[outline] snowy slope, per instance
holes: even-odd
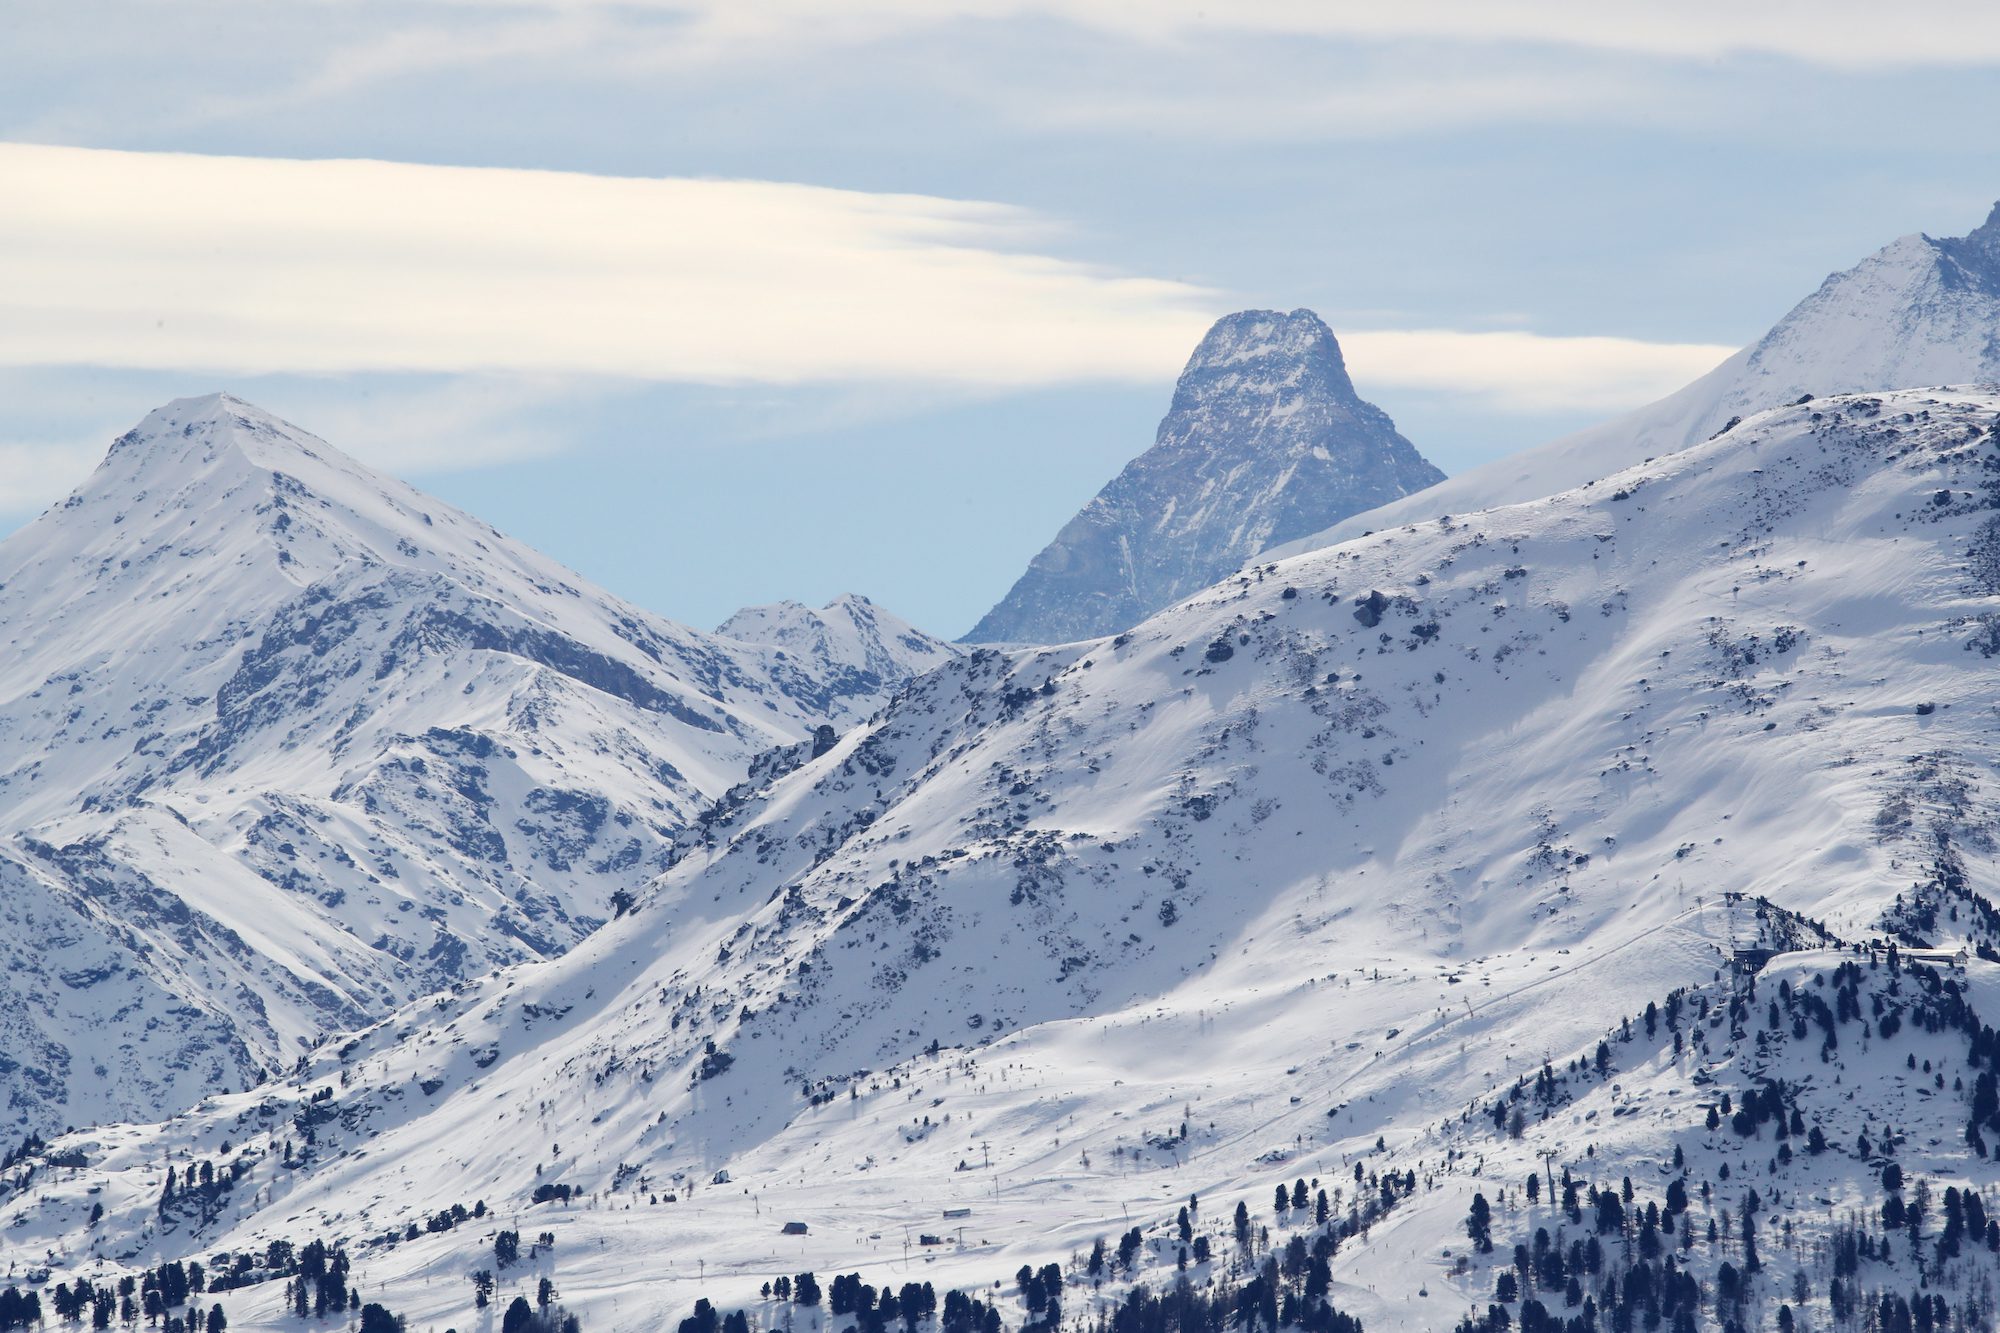
[[[0,1205],[0,1236],[73,1274],[328,1233],[357,1244],[372,1297],[426,1325],[470,1319],[468,1275],[490,1261],[494,1226],[556,1236],[538,1264],[502,1273],[503,1297],[550,1273],[591,1329],[657,1328],[705,1294],[773,1326],[818,1316],[760,1298],[760,1283],[804,1269],[981,1288],[1142,1226],[1138,1277],[1172,1280],[1174,1208],[1193,1193],[1218,1257],[1196,1277],[1248,1276],[1226,1218],[1240,1199],[1280,1244],[1327,1228],[1272,1217],[1273,1185],[1302,1179],[1367,1228],[1331,1254],[1335,1301],[1376,1327],[1444,1328],[1492,1299],[1495,1259],[1459,1267],[1469,1193],[1492,1186],[1503,1256],[1531,1214],[1517,1192],[1533,1162],[1603,1183],[1646,1162],[1651,1193],[1701,1091],[1778,1058],[1761,1022],[1705,1023],[1701,1062],[1625,1025],[1675,993],[1727,1008],[1732,964],[1750,946],[1796,951],[1881,936],[1993,944],[2000,618],[2000,395],[1943,390],[1826,400],[1755,417],[1710,442],[1537,503],[1423,524],[1247,571],[1111,640],[1010,656],[980,651],[911,683],[871,724],[741,801],[625,915],[561,958],[468,983],[314,1055],[294,1079],[206,1102],[174,1125],[96,1130],[54,1144],[83,1165],[39,1168]],[[1802,1254],[1827,1241],[1880,1162],[1844,1152],[1779,1183]],[[1961,1183],[1979,1168],[1957,1124],[1972,1087],[1963,1050],[1903,1165]],[[1800,1104],[1846,1133],[1860,1116],[1916,1123],[1880,1060]],[[241,1175],[204,1220],[157,1209],[164,1165],[197,1157],[241,1161]],[[1482,1117],[1520,1086],[1532,1112],[1519,1140]],[[279,1318],[276,1281],[230,1297],[232,1317]],[[1987,1025],[2000,1017],[2000,986],[1977,963],[1968,1002]],[[490,1221],[426,1233],[423,1218],[477,1200]],[[1572,1070],[1609,1039],[1606,1073]],[[1717,1282],[1722,1249],[1704,1251],[1701,1283]],[[1774,1264],[1756,1327],[1775,1318]]]
[[[1367,532],[1546,496],[1708,438],[1733,420],[1812,395],[2000,380],[2000,203],[1982,226],[1961,238],[1902,237],[1843,273],[1835,273],[1755,344],[1741,350],[1711,372],[1656,403],[1540,447],[1481,466],[1295,541],[1273,543],[1267,559],[1334,544]]]
[[[1267,547],[1322,529],[1329,522],[1434,484],[1443,478],[1397,431],[1386,413],[1357,396],[1332,331],[1310,310],[1238,312],[1216,321],[1186,365],[1152,447],[1131,462],[1063,528],[1006,595],[965,638],[973,643],[1058,643],[1114,633],[1209,585]]]
[[[895,675],[929,666],[941,650],[904,633],[876,646],[862,676],[851,663],[698,633],[627,606],[503,535],[242,402],[217,395],[167,405],[119,440],[82,488],[0,547],[0,912],[7,980],[0,994],[0,1122],[40,1127],[164,1113],[289,1064],[305,1045],[437,988],[511,962],[559,954],[668,863],[675,835],[763,751],[870,711]]]

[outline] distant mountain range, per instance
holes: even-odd
[[[343,456],[327,444],[234,398],[215,396],[170,403],[120,439],[84,487],[0,546],[0,876],[0,958],[0,1121],[43,1127],[163,1114],[281,1068],[323,1034],[364,1024],[417,996],[569,947],[672,861],[676,836],[763,751],[865,717],[902,681],[955,652],[855,598],[816,615],[795,607],[747,613],[731,622],[742,636],[705,635],[629,606],[480,522]]]
[[[1444,478],[1397,431],[1386,413],[1357,396],[1333,333],[1313,311],[1250,311],[1225,316],[1210,329],[1185,367],[1153,447],[1136,458],[1064,527],[1005,596],[965,637],[972,643],[1056,643],[1096,637],[1124,630],[1155,611],[1204,588],[1269,546],[1320,530],[1338,519],[1428,487]]]

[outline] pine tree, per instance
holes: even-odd
[[[361,1308],[359,1325],[360,1333],[405,1333],[403,1320],[393,1315],[384,1307],[375,1303],[369,1303]]]
[[[1490,1205],[1482,1193],[1475,1193],[1466,1222],[1467,1233],[1479,1253],[1490,1253],[1493,1248],[1491,1236],[1491,1216]]]

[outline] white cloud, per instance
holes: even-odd
[[[435,469],[556,453],[570,441],[536,414],[550,404],[639,382],[814,387],[937,398],[1082,381],[1168,384],[1224,299],[1186,284],[1115,273],[1020,248],[1054,234],[1049,221],[1001,205],[750,181],[627,178],[370,162],[249,159],[0,144],[0,175],[10,207],[0,214],[0,367],[92,366],[224,376],[433,375],[442,382],[365,397],[349,389],[293,390],[268,406],[311,419],[367,456],[406,469]],[[1728,347],[1497,331],[1341,329],[1361,389],[1401,387],[1465,396],[1502,411],[1620,410],[1672,390],[1725,357]],[[40,496],[76,455],[64,447],[14,445],[22,494]]]
[[[1629,71],[1533,68],[1510,71],[1477,68],[1478,59],[1448,61],[1432,56],[1416,63],[1422,68],[1373,68],[1364,74],[1305,81],[1272,78],[1268,64],[1259,61],[1209,62],[1211,77],[1194,87],[1161,88],[1149,77],[1135,84],[1102,79],[1090,87],[1055,89],[1042,98],[997,97],[995,109],[1022,123],[1050,129],[1155,134],[1169,131],[1185,138],[1250,140],[1260,142],[1361,140],[1503,122],[1515,124],[1658,117],[1658,87]]]
[[[1402,0],[1392,5],[1359,0],[1249,0],[1224,7],[1201,0],[1165,0],[1138,7],[1112,0],[1051,0],[1060,9],[1074,8],[1085,22],[1185,35],[1219,27],[1284,34],[1383,39],[1414,38],[1460,42],[1514,42],[1580,47],[1707,60],[1737,54],[1772,55],[1839,67],[1872,67],[1890,64],[1975,65],[2000,59],[2000,13],[1982,0],[1905,0],[1890,18],[1878,0],[1685,0],[1672,4],[1608,4],[1600,0]]]
[[[87,364],[250,373],[370,371],[579,373],[698,383],[806,383],[878,378],[1003,386],[1111,379],[1146,380],[1169,374],[1201,331],[1214,295],[1183,283],[1129,276],[1017,248],[1047,232],[1041,219],[995,204],[740,180],[646,179],[357,161],[303,161],[121,152],[0,144],[0,365]]]
[[[250,387],[249,394],[260,406],[303,424],[360,460],[406,476],[492,466],[554,456],[575,447],[576,439],[550,420],[552,407],[573,409],[602,397],[610,386],[603,380],[521,376],[461,375],[413,385],[399,378],[354,377]]]
[[[527,8],[569,10],[648,8],[691,17],[687,46],[712,54],[752,52],[784,44],[858,44],[958,20],[1050,17],[1138,39],[1160,42],[1204,41],[1228,33],[1376,40],[1414,39],[1458,43],[1511,43],[1575,47],[1700,60],[1744,54],[1776,56],[1842,68],[1985,65],[2000,61],[2000,9],[1982,0],[1904,0],[1891,15],[1877,0],[1685,0],[1672,4],[1624,4],[1585,0],[1245,0],[974,0],[941,6],[925,0],[757,0],[640,0],[517,0]]]
[[[280,76],[259,86],[202,87],[173,108],[172,123],[181,128],[262,117],[276,111],[358,96],[381,84],[400,79],[435,79],[442,74],[511,62],[528,63],[544,69],[604,65],[629,49],[631,34],[613,14],[581,10],[570,12],[531,12],[515,18],[477,23],[417,23],[370,33],[362,40],[332,43],[326,50],[315,50],[310,63],[296,71],[275,70]]]
[[[991,128],[1272,142],[1375,139],[1505,123],[1646,125],[1852,144],[1856,130],[1819,108],[1811,116],[1772,116],[1769,107],[1796,112],[1800,66],[1852,74],[2000,64],[2000,7],[1953,0],[1911,0],[1887,23],[1876,5],[1846,0],[1688,0],[1676,6],[1603,4],[1600,0],[1403,0],[1395,4],[1323,0],[960,0],[430,0],[426,3],[344,0],[277,8],[251,0],[201,0],[202,21],[134,26],[112,0],[76,0],[75,17],[30,23],[0,55],[0,73],[37,92],[19,107],[0,102],[15,139],[186,145],[222,132],[230,145],[362,143],[393,157],[410,141],[428,156],[528,104],[559,121],[598,98],[624,115],[673,117],[691,141],[712,143],[851,122],[880,102],[905,101],[918,135],[954,114]],[[529,122],[502,152],[528,150],[550,126]],[[219,50],[213,31],[241,33]]]
[[[1353,377],[1365,395],[1371,384],[1472,396],[1504,411],[1622,411],[1666,395],[1707,372],[1738,349],[1722,345],[1661,343],[1606,336],[1551,337],[1523,331],[1472,331],[1432,330],[1356,331],[1339,336]]]

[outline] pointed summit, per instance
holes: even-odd
[[[1355,395],[1339,345],[1329,326],[1312,310],[1300,309],[1288,313],[1254,310],[1224,316],[1213,325],[1189,359],[1181,379],[1182,389],[1205,376],[1235,375],[1245,377],[1238,387],[1258,383],[1258,376],[1274,373],[1291,383],[1315,382],[1336,397],[1350,398]]]
[[[1433,484],[1443,476],[1398,433],[1388,415],[1356,394],[1333,332],[1314,312],[1242,311],[1217,320],[1187,363],[1154,444],[1099,493],[1036,558],[1011,591],[967,636],[968,642],[1062,642],[1119,632],[1158,609],[1211,584],[1269,546],[1315,531],[1338,519]]]
[[[312,458],[315,446],[326,450],[324,443],[259,407],[224,391],[175,399],[155,409],[111,445],[103,462],[129,467],[149,465],[164,456],[184,465],[195,458],[212,458],[218,449],[229,446],[261,448],[267,462],[275,462],[288,449]]]
[[[286,425],[277,417],[227,391],[214,392],[174,399],[150,412],[127,436],[152,437],[188,427],[237,421],[256,421],[282,427]]]
[[[118,438],[79,489],[0,548],[0,618],[28,615],[18,602],[54,596],[67,582],[54,572],[67,564],[98,571],[80,591],[96,602],[169,596],[185,613],[226,622],[264,611],[296,595],[300,588],[362,568],[395,569],[448,578],[478,593],[505,597],[522,584],[552,586],[575,580],[561,567],[394,477],[372,470],[306,430],[231,394],[214,393],[167,402]]]

